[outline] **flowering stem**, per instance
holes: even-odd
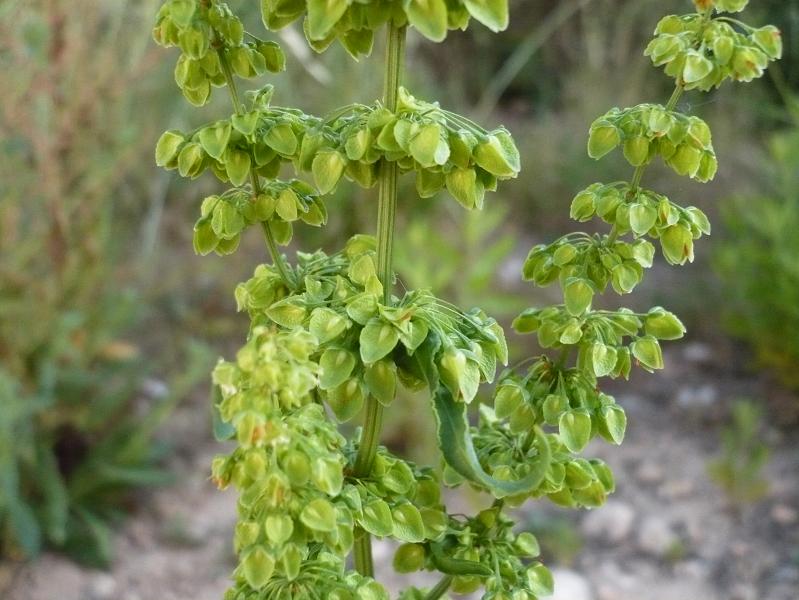
[[[293,288],[293,279],[289,268],[282,254],[278,249],[270,223],[265,221],[261,223],[266,244],[272,260],[285,284]],[[217,50],[221,66],[234,110],[238,114],[243,114],[244,110],[240,100],[232,70],[225,54],[224,47],[220,46]],[[259,177],[255,170],[255,157],[250,149],[251,168],[249,172],[252,189],[253,201],[259,196],[262,190]]]
[[[380,166],[379,183],[377,244],[378,250],[378,276],[383,286],[383,301],[386,305],[390,303],[393,280],[392,255],[397,196],[397,185],[398,171],[396,163],[383,160]],[[354,468],[355,477],[365,477],[371,472],[374,461],[383,420],[383,406],[371,395],[367,400],[365,420]],[[404,55],[406,28],[389,24],[387,36],[385,84],[383,101],[386,108],[392,111],[396,110]],[[368,532],[357,527],[355,534],[354,558],[356,570],[366,576],[373,576],[373,565],[371,547],[371,538]]]

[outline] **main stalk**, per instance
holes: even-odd
[[[392,255],[397,197],[398,168],[396,163],[383,160],[380,166],[378,186],[378,224],[377,228],[378,276],[383,286],[383,301],[386,305],[390,303],[393,280]],[[406,27],[400,27],[390,24],[387,32],[385,77],[383,103],[388,110],[396,111],[405,51]],[[371,472],[376,454],[383,418],[383,406],[374,398],[370,396],[367,400],[366,413],[360,444],[354,467],[354,476],[365,477]],[[358,527],[355,532],[354,549],[355,568],[362,574],[370,577],[374,574],[371,546],[371,536],[364,530]]]

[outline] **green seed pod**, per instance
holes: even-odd
[[[182,28],[189,27],[196,11],[197,5],[196,0],[170,0],[166,6],[168,7],[169,15],[175,24]]]
[[[623,151],[625,157],[632,166],[636,167],[641,166],[647,163],[649,159],[650,144],[648,139],[642,136],[635,136],[625,140]]]
[[[258,546],[248,551],[241,561],[241,570],[249,586],[256,590],[260,589],[265,586],[273,574],[275,565],[275,560],[267,551],[264,547]]]
[[[685,64],[683,70],[682,76],[683,80],[686,84],[694,84],[702,80],[710,74],[713,70],[713,63],[702,54],[698,52],[692,51],[686,54]]]
[[[650,310],[644,322],[646,334],[661,340],[674,340],[682,338],[686,331],[685,327],[679,319],[672,313],[658,307]]]
[[[782,57],[783,49],[783,43],[781,33],[776,27],[770,25],[759,28],[751,34],[751,38],[764,53],[772,60],[776,60]]]
[[[478,143],[473,152],[474,161],[489,173],[500,178],[516,177],[520,169],[520,160],[518,151],[510,136],[507,132],[501,131],[488,136],[487,140]]]
[[[266,70],[272,73],[278,73],[284,71],[286,66],[286,60],[284,52],[276,42],[269,41],[259,42],[256,47],[258,52],[264,57],[265,65]]]
[[[182,147],[178,155],[178,170],[181,176],[186,177],[195,178],[201,174],[203,170],[205,158],[205,154],[200,144],[193,142],[189,142]]]
[[[239,186],[243,185],[249,179],[251,164],[251,159],[248,152],[235,148],[228,147],[223,158],[224,163],[227,176],[234,185]]]
[[[474,169],[464,169],[455,167],[446,174],[445,181],[448,192],[460,203],[467,209],[482,208],[485,193],[485,189],[482,183],[477,179],[477,175]]]
[[[155,157],[156,163],[159,167],[163,167],[169,169],[173,169],[177,167],[177,160],[181,147],[186,141],[182,132],[175,130],[170,130],[163,133],[159,139],[156,146]]]
[[[408,0],[404,6],[409,22],[424,36],[433,41],[439,42],[445,39],[447,32],[448,19],[447,15],[448,9],[445,0]]]
[[[561,440],[564,444],[571,452],[578,453],[582,451],[590,439],[591,429],[591,417],[587,412],[581,409],[565,411],[560,417],[558,422],[559,434]]]
[[[260,524],[254,521],[241,521],[236,524],[235,529],[234,544],[237,553],[255,544],[259,541],[261,529]]]
[[[267,539],[273,544],[277,546],[281,546],[290,539],[294,529],[294,522],[287,514],[273,514],[267,516],[264,527]]]
[[[728,65],[731,60],[735,49],[735,40],[731,36],[718,34],[713,40],[712,47],[715,61],[722,66]]]
[[[303,509],[300,514],[300,521],[308,528],[314,531],[323,532],[330,532],[336,529],[336,510],[332,504],[323,498],[318,498],[308,503]]]
[[[522,404],[525,400],[525,392],[523,388],[514,382],[504,382],[498,386],[494,398],[494,408],[497,418],[504,419],[512,415]]]
[[[323,149],[318,152],[313,160],[312,167],[312,171],[317,187],[321,194],[326,194],[331,192],[335,188],[342,176],[347,163],[346,159],[340,152],[330,149]]]
[[[355,378],[351,378],[328,392],[327,397],[327,402],[339,422],[343,423],[349,421],[359,414],[364,405],[364,394],[362,389],[360,380]]]
[[[571,278],[566,281],[563,289],[565,302],[568,312],[575,317],[581,316],[584,312],[590,308],[594,293],[594,291],[591,286],[585,279],[575,278]]]
[[[207,154],[217,160],[221,160],[226,149],[231,136],[232,127],[230,121],[221,121],[213,125],[204,128],[199,131],[198,136],[200,143]]]
[[[588,153],[590,157],[598,160],[616,148],[621,142],[621,137],[617,128],[612,124],[605,122],[601,122],[591,127],[588,144]]]
[[[210,221],[204,221],[195,225],[193,236],[193,244],[195,253],[204,256],[215,250],[219,243],[219,239],[214,232],[213,228]]]
[[[393,401],[396,394],[397,380],[397,373],[395,364],[388,360],[381,360],[366,367],[364,374],[364,381],[370,394],[384,406],[390,405]]]
[[[733,13],[743,11],[746,7],[749,1],[750,0],[713,0],[715,4],[716,9],[720,11],[730,12]]]
[[[654,337],[646,336],[637,340],[631,344],[631,350],[634,357],[639,361],[641,365],[650,370],[662,369],[664,365],[663,360],[662,351],[658,342]]]

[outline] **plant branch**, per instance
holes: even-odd
[[[390,304],[393,279],[392,255],[397,196],[398,171],[396,163],[383,160],[380,167],[379,183],[377,247],[378,245],[378,276],[383,286],[383,304]],[[386,66],[383,104],[391,111],[396,111],[403,64],[406,28],[389,24],[387,33]],[[353,474],[357,477],[365,477],[371,472],[375,457],[383,420],[383,406],[371,395],[367,400],[366,414]],[[369,533],[359,528],[355,531],[354,559],[356,568],[362,575],[373,576],[373,565],[371,549],[371,539]]]
[[[283,281],[290,287],[294,287],[294,281],[290,269],[276,243],[271,225],[268,221],[263,221],[261,225],[266,244],[273,263],[278,270]],[[234,110],[238,114],[244,113],[233,73],[223,47],[219,46],[217,50],[221,66]],[[249,151],[251,162],[251,166],[249,174],[252,188],[253,201],[262,193],[259,177],[255,170],[255,156],[250,147]]]
[[[425,597],[425,600],[439,600],[448,590],[452,583],[453,579],[452,575],[445,575],[436,585]]]

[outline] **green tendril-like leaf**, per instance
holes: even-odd
[[[532,492],[542,483],[549,467],[551,456],[549,444],[542,430],[536,427],[534,433],[538,455],[528,474],[519,480],[511,481],[499,480],[487,474],[481,465],[472,441],[467,413],[467,407],[465,403],[455,401],[446,386],[440,386],[433,396],[433,407],[436,418],[439,447],[447,465],[468,481],[486,489],[499,498]]]

